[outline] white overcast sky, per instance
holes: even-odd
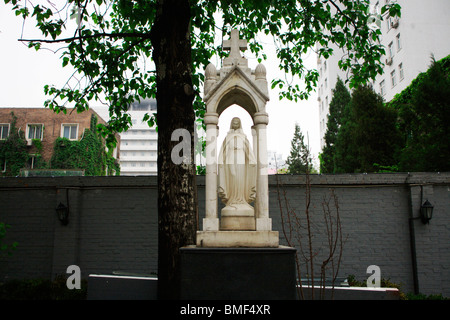
[[[62,51],[54,53],[48,50],[40,50],[36,52],[17,40],[21,38],[22,28],[22,17],[16,17],[10,6],[6,6],[2,0],[0,3],[0,107],[41,107],[47,98],[44,94],[43,87],[47,84],[62,87],[72,73],[68,67],[62,68],[60,58]],[[278,69],[277,59],[271,59],[275,52],[272,40],[263,40],[264,50],[269,60],[261,62],[266,66],[270,100],[265,108],[269,115],[268,136],[268,150],[278,152],[285,160],[290,152],[290,145],[294,133],[295,123],[298,123],[305,137],[309,136],[309,143],[316,167],[318,163],[317,155],[320,150],[319,121],[317,94],[313,93],[307,101],[292,102],[285,99],[279,100],[277,91],[269,89],[271,79],[285,76]],[[245,131],[250,141],[252,140],[250,131],[251,117],[241,108],[233,105],[223,113],[219,120],[220,136],[224,135],[228,131],[231,118],[238,115],[242,120]],[[39,34],[33,30],[35,25],[29,22],[25,27],[23,38],[39,38]],[[312,52],[303,58],[308,68],[316,68],[316,54]],[[249,67],[254,69],[258,63],[252,56],[249,50],[244,53],[249,60]],[[220,62],[212,61],[218,70]]]

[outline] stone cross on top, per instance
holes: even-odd
[[[230,50],[229,57],[224,59],[224,65],[229,65],[236,64],[243,65],[247,65],[246,59],[241,56],[240,51],[245,51],[247,48],[247,41],[244,39],[239,39],[239,32],[236,28],[231,31],[230,40],[223,40],[223,50]]]

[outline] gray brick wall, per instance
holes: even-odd
[[[113,273],[153,274],[157,272],[157,177],[71,177],[39,178],[0,178],[0,220],[12,226],[7,233],[6,243],[16,240],[19,244],[13,256],[0,256],[0,281],[13,278],[50,277],[65,273],[67,266],[74,264],[80,266],[83,278],[94,273]],[[450,297],[450,173],[408,173],[402,174],[368,174],[312,175],[310,214],[312,225],[315,276],[320,273],[320,266],[329,249],[325,230],[323,205],[333,192],[337,196],[343,233],[345,240],[339,272],[339,278],[352,274],[361,280],[367,278],[366,270],[369,265],[379,265],[382,277],[401,284],[404,292],[412,292],[414,288],[410,241],[409,218],[419,216],[420,201],[426,198],[434,205],[434,216],[429,225],[424,225],[418,220],[414,220],[419,286],[420,291],[427,294],[440,293]],[[307,255],[307,236],[305,232],[305,176],[269,176],[270,215],[273,221],[273,229],[279,231],[281,244],[286,244],[281,221],[283,216],[287,230],[288,210],[292,219],[296,214],[300,222],[300,228],[292,233],[292,243],[299,249],[299,237],[304,251]],[[66,204],[68,196],[70,211],[70,225],[62,226],[57,219],[55,209],[59,202]],[[204,213],[204,177],[198,177],[199,229]],[[300,250],[299,257],[302,278],[309,272]],[[335,208],[332,202],[330,207],[334,216]]]

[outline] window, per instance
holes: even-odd
[[[0,140],[4,140],[7,139],[7,138],[9,134],[9,124],[0,124]]]
[[[2,172],[6,172],[6,160],[4,159],[0,159],[0,169]]]
[[[328,70],[327,69],[327,64],[325,60],[324,62],[324,71]]]
[[[403,80],[404,76],[403,66],[401,62],[398,67],[399,71],[399,77],[400,81]]]
[[[383,97],[386,93],[385,82],[385,80],[382,80],[380,83],[380,92]]]
[[[35,165],[36,165],[37,157],[36,155],[32,154],[30,154],[28,160],[26,167],[30,169],[34,169]]]
[[[394,56],[393,43],[392,41],[388,46],[389,57],[392,58]]]
[[[28,140],[37,139],[42,140],[43,129],[43,125],[41,124],[29,124],[27,127],[28,133],[27,138]]]
[[[70,140],[77,140],[78,125],[76,124],[63,124],[62,127],[62,137],[66,138]]]
[[[402,48],[401,43],[400,37],[400,33],[396,35],[397,51],[398,51]]]
[[[393,88],[397,83],[396,80],[396,73],[394,69],[391,73],[391,82]]]
[[[324,81],[325,87],[326,90],[327,88],[327,79],[326,77]]]

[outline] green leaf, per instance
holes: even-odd
[[[67,57],[63,57],[62,67],[63,66],[64,67],[68,64],[69,60],[69,58]]]

